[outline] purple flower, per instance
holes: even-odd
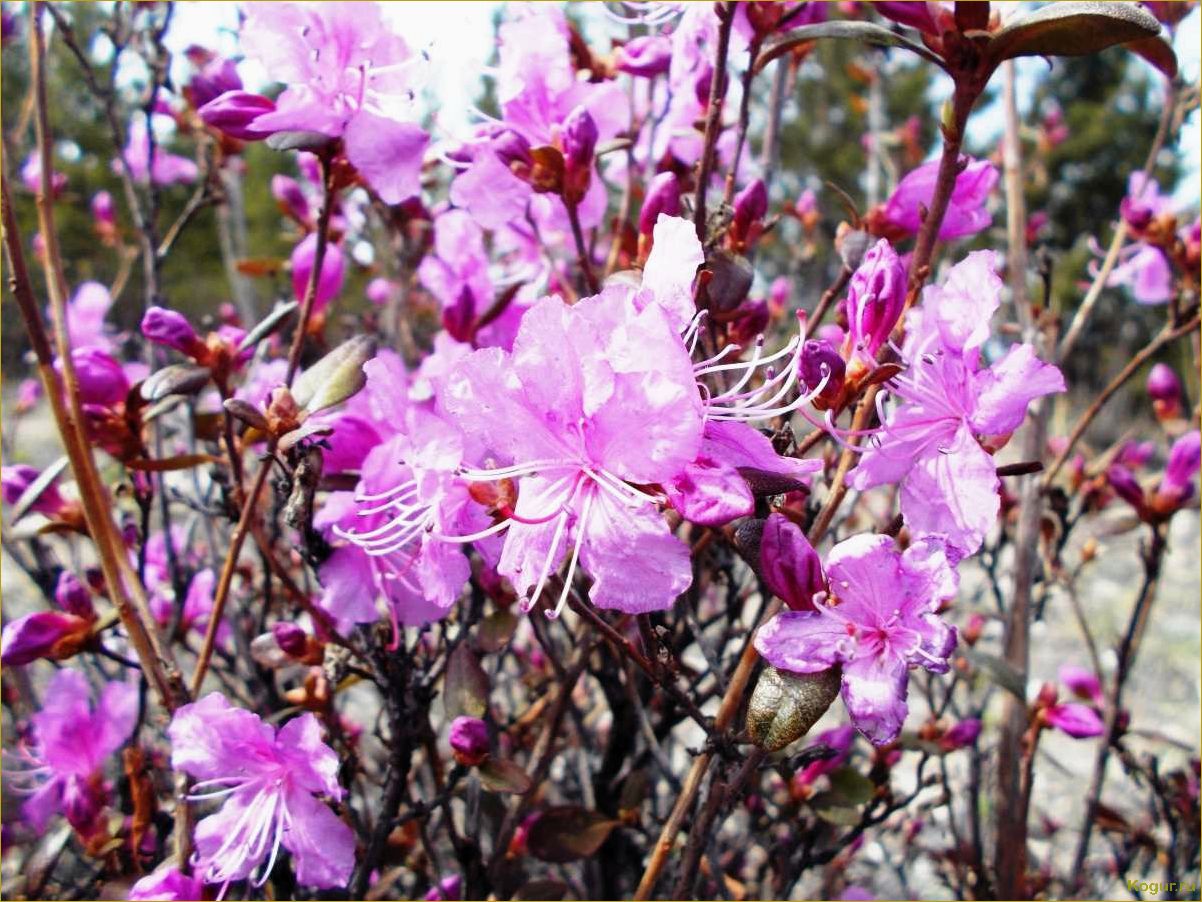
[[[1200,464],[1200,434],[1197,429],[1180,436],[1171,447],[1164,475],[1156,492],[1157,499],[1161,505],[1179,507],[1184,504],[1192,497],[1194,490],[1192,479],[1198,473]]]
[[[1107,470],[1107,481],[1116,494],[1142,514],[1145,508],[1145,499],[1143,489],[1134,475],[1127,467],[1121,464],[1114,463]]]
[[[991,224],[992,218],[985,206],[989,194],[998,181],[999,171],[988,161],[964,157],[968,164],[959,174],[937,237],[943,240],[963,237],[980,232]],[[893,225],[911,234],[916,234],[921,228],[920,206],[929,208],[933,198],[939,161],[932,161],[908,173],[899,183],[885,205],[885,218]]]
[[[817,673],[837,665],[842,665],[842,696],[855,727],[876,745],[886,745],[898,737],[907,712],[908,670],[920,666],[938,674],[948,671],[947,659],[956,643],[956,630],[937,616],[939,608],[954,597],[959,582],[944,543],[935,537],[921,538],[899,555],[889,536],[861,534],[838,544],[828,554],[826,565],[831,595],[827,600],[816,599],[815,611],[783,611],[757,631],[754,644],[761,655],[776,668],[799,673]]]
[[[0,468],[0,492],[6,505],[15,505],[38,478],[42,473],[36,468],[26,464],[18,464]],[[41,513],[52,518],[66,506],[66,502],[59,493],[52,479],[28,508],[29,512]]]
[[[1128,181],[1128,190],[1120,205],[1120,211],[1124,220],[1138,232],[1147,227],[1156,216],[1172,211],[1172,198],[1160,194],[1158,182],[1150,179],[1145,183],[1143,171],[1136,171],[1131,174]]]
[[[829,341],[818,339],[807,339],[802,346],[800,361],[800,374],[801,380],[808,390],[818,390],[819,385],[824,385],[815,399],[816,403],[828,405],[834,403],[843,389],[846,372],[846,363]]]
[[[193,800],[225,798],[220,810],[196,824],[196,872],[205,883],[227,883],[249,877],[267,859],[257,884],[268,879],[281,846],[292,853],[297,881],[304,886],[325,888],[345,886],[354,865],[355,843],[353,831],[316,797],[323,794],[339,802],[345,793],[337,781],[339,756],[323,742],[320,724],[310,712],[300,715],[277,730],[253,713],[233,707],[217,692],[177,709],[168,730],[172,745],[172,766],[195,778]]]
[[[848,479],[858,491],[889,483],[901,483],[901,512],[913,532],[942,534],[961,555],[974,553],[996,520],[1000,505],[995,463],[976,436],[1006,436],[1020,425],[1033,398],[1065,390],[1064,378],[1056,367],[1039,360],[1030,344],[1015,345],[989,368],[980,367],[979,349],[989,336],[989,321],[1000,303],[1002,284],[996,273],[997,259],[992,251],[976,251],[952,268],[942,285],[924,288],[924,304],[908,313],[908,333],[903,351],[910,369],[889,383],[891,393],[901,403],[884,418],[883,428]]]
[[[298,181],[282,174],[272,175],[271,186],[271,191],[281,211],[302,225],[308,226],[312,218],[310,205],[303,189]]]
[[[489,258],[485,248],[483,231],[467,212],[459,209],[451,209],[437,216],[434,223],[434,252],[425,256],[418,268],[418,277],[424,287],[438,299],[445,311],[455,309],[467,313],[468,334],[449,329],[457,340],[471,340],[474,334],[470,327],[475,313],[482,312],[492,302],[494,291],[489,272]]]
[[[807,749],[824,746],[829,748],[835,753],[830,757],[811,762],[794,778],[794,785],[811,786],[822,776],[829,774],[843,766],[847,762],[856,731],[853,725],[845,725],[818,733],[807,745]]]
[[[189,184],[195,181],[199,173],[197,165],[186,158],[167,152],[161,142],[155,141],[153,167],[150,158],[150,142],[146,124],[139,118],[130,125],[127,142],[123,152],[124,160],[135,180],[143,183],[152,179],[156,185]],[[122,171],[120,161],[114,160],[112,164],[113,171],[119,175]]]
[[[851,350],[871,360],[891,333],[904,308],[907,286],[906,268],[887,240],[881,238],[864,256],[860,265],[850,280],[847,297],[843,305],[849,327]]]
[[[321,312],[341,291],[343,283],[345,265],[341,245],[330,241],[326,247],[321,270],[317,283],[314,301],[314,312]],[[317,233],[311,233],[296,245],[291,255],[291,270],[294,295],[298,302],[304,301],[315,262],[317,245]]]
[[[398,295],[398,286],[390,280],[383,277],[375,277],[365,286],[365,295],[372,304],[378,307],[384,307],[391,303]]]
[[[1106,284],[1111,287],[1125,287],[1138,304],[1153,306],[1167,303],[1173,294],[1173,273],[1168,260],[1158,247],[1140,242],[1124,247],[1120,254],[1121,262],[1111,271]]]
[[[95,223],[110,226],[115,225],[115,205],[111,194],[106,191],[99,191],[91,198],[90,207]]]
[[[268,98],[255,93],[238,90],[229,90],[205,102],[197,111],[203,122],[237,139],[249,141],[260,140],[269,136],[273,132],[256,124],[256,120],[276,110],[274,102]]]
[[[104,320],[113,303],[108,289],[102,284],[95,282],[84,282],[77,289],[67,304],[67,326],[72,348],[97,347],[107,351],[113,345],[107,336]],[[53,317],[48,311],[48,319]]]
[[[144,315],[140,327],[143,334],[149,341],[169,347],[191,356],[201,342],[195,331],[185,316],[175,311],[152,305]]]
[[[647,35],[634,38],[615,50],[615,69],[633,76],[650,78],[669,72],[672,50],[670,38],[662,35]]]
[[[57,672],[47,688],[43,709],[32,718],[33,742],[25,754],[30,768],[10,771],[18,792],[29,795],[22,808],[24,816],[36,832],[43,833],[52,816],[62,812],[77,831],[85,835],[91,832],[109,794],[103,778],[104,762],[129,739],[137,718],[139,694],[135,685],[122,682],[107,682],[94,709],[89,704],[91,690],[85,677],[76,670],[64,669]]]
[[[891,2],[891,0],[878,0],[872,4],[872,8],[885,17],[900,24],[917,29],[931,35],[939,35],[939,29],[929,10],[927,2]]]
[[[415,89],[423,62],[384,21],[378,4],[366,3],[348,7],[283,3],[250,3],[239,38],[248,58],[260,62],[271,76],[289,85],[276,101],[276,109],[253,119],[248,127],[263,133],[290,131],[314,132],[343,140],[346,156],[386,204],[397,204],[419,193],[422,160],[429,137],[415,122]]]
[[[189,902],[203,898],[203,884],[200,880],[184,874],[175,867],[159,867],[161,868],[137,881],[132,887],[127,897],[130,902],[151,902],[151,900],[164,900],[164,902]]]
[[[466,766],[477,766],[490,754],[490,742],[488,728],[485,722],[477,717],[459,716],[452,722],[449,735],[449,742],[456,761]]]
[[[22,167],[20,175],[25,188],[35,194],[41,191],[41,158],[38,152],[34,151],[28,157]],[[51,188],[52,196],[58,197],[67,186],[68,180],[66,174],[56,171],[52,171],[51,178]]]
[[[814,611],[814,596],[827,589],[820,559],[800,528],[782,514],[772,513],[765,522],[760,544],[760,569],[767,588],[791,609],[797,611]]]
[[[109,407],[124,401],[130,389],[129,380],[121,364],[111,355],[97,347],[83,347],[72,350],[71,355],[78,379],[80,399],[83,403]],[[61,367],[56,360],[56,368],[61,372]]]
[[[1048,724],[1074,738],[1087,738],[1101,735],[1104,731],[1104,723],[1095,709],[1082,703],[1059,703],[1047,708],[1043,712]]]

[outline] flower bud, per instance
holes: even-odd
[[[1093,708],[1080,703],[1070,702],[1071,703],[1058,704],[1046,709],[1042,714],[1047,724],[1074,738],[1087,738],[1100,735],[1104,732],[1104,724],[1101,718]]]
[[[527,178],[534,163],[531,146],[526,138],[512,129],[506,128],[497,133],[493,138],[490,146],[492,150],[501,161],[516,175],[523,179]]]
[[[110,226],[115,225],[115,205],[111,194],[107,191],[99,191],[91,198],[90,209],[96,224],[102,224]]]
[[[96,615],[91,594],[87,588],[69,570],[63,570],[59,576],[55,591],[55,602],[67,613],[89,620],[95,619]]]
[[[477,766],[487,758],[491,749],[488,728],[485,722],[478,718],[467,716],[459,716],[453,721],[450,729],[449,740],[453,754],[457,762],[465,766]]]
[[[1041,686],[1036,698],[1035,705],[1040,708],[1046,708],[1056,704],[1058,697],[1058,692],[1054,684],[1050,682],[1044,682]]]
[[[694,81],[694,95],[699,105],[704,109],[708,108],[714,75],[713,67],[707,62],[700,70]],[[718,87],[718,97],[724,97],[729,84],[729,79],[724,71],[721,83]]]
[[[15,408],[17,413],[26,413],[33,409],[42,396],[42,387],[41,382],[35,379],[25,378],[18,384]]]
[[[760,676],[750,700],[747,715],[747,728],[751,738],[768,753],[778,751],[804,735],[828,709],[839,693],[841,672],[838,666],[813,674],[798,674],[780,670],[768,665]]]
[[[275,110],[275,102],[261,95],[238,90],[224,92],[199,108],[198,114],[204,123],[234,138],[251,141],[264,139],[271,134],[271,130],[256,129],[253,124],[256,119]]]
[[[295,623],[287,621],[279,621],[272,625],[272,634],[279,648],[287,654],[293,657],[303,657],[306,653],[308,637],[304,629]]]
[[[733,230],[738,239],[744,240],[749,236],[752,225],[761,221],[768,211],[768,199],[766,187],[762,179],[757,178],[750,183],[740,192],[736,196],[734,201]]]
[[[1200,450],[1200,434],[1198,430],[1194,430],[1180,437],[1171,447],[1164,475],[1156,492],[1156,498],[1159,507],[1180,507],[1192,497],[1194,489],[1192,483],[1193,476],[1198,473],[1202,454]]]
[[[1142,514],[1145,508],[1144,491],[1130,470],[1120,464],[1112,464],[1107,471],[1107,481],[1116,494]]]
[[[21,666],[42,658],[61,660],[76,654],[86,643],[90,636],[92,620],[64,612],[52,611],[40,611],[20,617],[6,624],[0,637],[0,662],[5,666]]]
[[[391,281],[383,277],[375,277],[365,286],[365,296],[372,304],[378,307],[387,306],[397,295],[397,286]]]
[[[865,254],[859,267],[851,277],[845,307],[853,349],[873,358],[891,333],[905,306],[907,275],[899,257],[887,240],[881,239]]]
[[[40,154],[35,150],[27,159],[21,170],[21,179],[26,188],[32,193],[37,193],[41,191],[41,177],[42,171]],[[51,171],[51,192],[53,197],[58,197],[66,188],[69,179],[63,172]]]
[[[141,324],[141,331],[149,341],[169,347],[190,356],[195,356],[195,352],[202,343],[187,318],[178,312],[153,305],[145,312]]]
[[[107,789],[101,780],[75,778],[64,783],[61,802],[63,814],[72,827],[85,839],[104,827],[96,821],[106,804]]]
[[[307,226],[311,220],[311,212],[309,203],[298,181],[288,176],[277,174],[271,178],[271,191],[281,212],[301,224]]]
[[[634,38],[615,50],[615,68],[619,71],[634,76],[650,78],[668,72],[671,63],[672,49],[670,37],[660,35],[648,35]]]
[[[945,750],[950,751],[967,747],[975,743],[981,731],[982,725],[980,720],[976,718],[968,718],[957,723],[947,730],[940,741],[940,746]]]
[[[833,404],[843,390],[846,366],[844,361],[837,351],[826,341],[819,339],[807,339],[803,344],[800,357],[800,376],[807,391],[815,391],[825,378],[827,381],[815,400],[815,405],[821,408]]]
[[[193,108],[201,108],[224,93],[241,91],[243,85],[234,62],[227,58],[214,57],[201,68],[188,84],[188,96]]]
[[[969,616],[967,623],[960,634],[964,642],[971,647],[975,645],[979,640],[983,632],[986,622],[985,617],[979,613],[974,613]]]
[[[326,248],[320,275],[317,282],[313,311],[319,312],[341,292],[344,276],[344,261],[341,248],[337,243],[329,242]],[[303,303],[314,266],[317,244],[317,235],[313,232],[296,245],[291,256],[292,281],[295,297],[298,302]]]
[[[735,317],[728,327],[730,339],[736,343],[744,346],[753,342],[766,331],[770,320],[770,314],[768,302],[763,300],[745,302],[735,313]]]
[[[130,388],[129,382],[120,363],[108,353],[97,347],[75,348],[71,354],[79,385],[79,393],[82,403],[106,407],[110,407],[125,400]],[[62,370],[57,360],[56,369]]]
[[[461,899],[462,881],[460,875],[455,874],[440,881],[437,886],[433,887],[425,894],[424,899],[428,902],[450,902]]]
[[[814,610],[813,595],[825,590],[825,578],[819,557],[806,538],[800,527],[782,515],[774,513],[767,518],[760,541],[760,567],[762,576],[768,589],[792,609],[801,611]]]
[[[476,308],[474,295],[470,287],[465,285],[461,290],[454,304],[447,307],[443,310],[442,317],[443,326],[451,337],[460,342],[469,343],[474,338]]]
[[[655,176],[650,183],[643,204],[639,220],[639,233],[644,236],[652,235],[656,223],[661,215],[678,216],[680,209],[680,188],[677,176],[671,172],[664,172]]]
[[[592,162],[598,138],[598,130],[594,119],[585,107],[581,105],[575,107],[568,115],[564,121],[562,129],[562,148],[566,163],[573,167],[588,167]]]
[[[1182,394],[1182,386],[1173,369],[1164,363],[1158,363],[1150,370],[1146,385],[1147,393],[1152,400],[1156,415],[1161,420],[1174,418],[1180,415],[1180,409]]]

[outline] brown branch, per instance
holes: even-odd
[[[717,3],[714,12],[719,18],[718,42],[711,83],[705,124],[703,149],[698,170],[694,209],[694,223],[698,238],[705,244],[707,239],[707,223],[706,194],[713,171],[717,142],[721,129],[721,117],[723,106],[728,52],[735,11],[731,3]]]
[[[299,368],[301,355],[311,318],[328,244],[329,228],[335,197],[331,162],[327,153],[321,153],[319,157],[321,166],[323,189],[323,199],[316,230],[317,237],[312,269],[306,288],[299,317],[288,356],[288,365],[285,384],[290,387]]]

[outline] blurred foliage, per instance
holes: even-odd
[[[847,216],[835,184],[865,213],[868,160],[864,143],[873,73],[881,78],[882,130],[886,137],[917,116],[917,146],[929,155],[938,151],[936,70],[897,51],[873,50],[848,41],[825,41],[813,47],[788,81],[773,207],[790,208],[804,188],[814,189],[823,215],[817,244],[806,251],[798,221],[786,217],[763,245],[756,263],[764,286],[776,274],[792,277],[791,303],[810,305],[836,274],[840,263],[832,248],[836,224]],[[1062,108],[1069,138],[1044,156],[1028,181],[1029,210],[1046,210],[1050,220],[1040,239],[1054,260],[1054,305],[1067,316],[1079,302],[1090,256],[1089,236],[1107,241],[1130,172],[1142,165],[1159,116],[1160,90],[1144,65],[1120,50],[1091,57],[1059,60],[1036,76],[1029,125],[1033,136],[1042,115],[1054,106]],[[119,253],[95,239],[88,203],[96,191],[108,190],[117,201],[122,231],[131,250],[135,242],[120,180],[111,168],[116,150],[99,102],[86,90],[76,61],[52,29],[48,62],[52,121],[58,140],[55,164],[70,180],[57,212],[69,281],[74,285],[91,278],[111,285],[120,271]],[[216,212],[207,207],[190,223],[161,269],[165,302],[199,319],[231,296],[219,249]],[[17,213],[27,244],[37,229],[32,195],[20,186],[19,171],[33,145],[24,15],[16,38],[4,49],[2,90],[5,166],[17,195]],[[296,170],[293,158],[257,144],[246,147],[243,185],[249,258],[287,257],[292,239],[270,193],[271,174]],[[1128,348],[1160,321],[1158,310],[1139,308],[1118,289],[1105,292],[1092,348],[1100,352],[1113,343]],[[137,262],[110,318],[120,329],[136,327],[144,305],[140,266]],[[26,343],[10,300],[5,297],[0,365],[6,373],[25,372],[17,363]],[[771,66],[756,80],[749,156],[759,154],[773,72]],[[191,186],[169,186],[158,191],[160,236],[188,202]],[[80,36],[96,34],[108,13],[105,5],[85,3],[66,6]],[[909,167],[897,140],[886,140],[881,197]],[[290,291],[285,274],[252,280],[258,310],[266,310],[272,298]],[[1158,162],[1157,175],[1163,191],[1171,192],[1180,174],[1179,157],[1166,151]],[[351,266],[343,310],[360,309],[364,273]],[[120,103],[126,123],[145,87],[136,76],[122,87]],[[997,197],[994,229],[976,238],[976,246],[1000,246],[1005,219]],[[186,134],[176,134],[168,144],[169,151],[191,157],[195,145]],[[987,96],[974,115],[999,120],[1001,108]],[[484,78],[479,102],[486,110],[494,106],[490,79]],[[103,81],[109,69],[99,41],[92,49]],[[979,156],[996,156],[996,146],[973,146],[971,129],[968,151]],[[1099,371],[1092,361],[1088,372],[1070,374],[1088,379]],[[732,59],[737,75],[746,60]]]

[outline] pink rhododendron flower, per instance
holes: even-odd
[[[1111,271],[1106,284],[1112,287],[1126,287],[1136,302],[1145,305],[1157,305],[1167,303],[1172,296],[1174,279],[1171,267],[1163,252],[1154,246],[1138,242],[1124,248],[1120,253],[1120,263]]]
[[[989,335],[989,322],[1000,303],[1002,284],[996,273],[997,261],[993,251],[976,251],[952,268],[941,285],[924,288],[923,304],[908,313],[908,331],[903,352],[910,369],[890,382],[890,392],[900,401],[897,407],[882,417],[883,427],[848,478],[858,491],[889,483],[901,483],[901,512],[913,532],[942,534],[962,556],[975,552],[996,520],[1000,505],[995,462],[978,441],[979,436],[1006,436],[1020,425],[1033,398],[1065,390],[1064,378],[1055,366],[1041,362],[1030,345],[1015,345],[988,369],[980,364],[980,348]]]
[[[938,234],[939,239],[946,240],[968,236],[989,228],[992,218],[985,206],[989,195],[999,178],[998,170],[989,161],[968,158],[967,166],[957,177],[955,187]],[[884,213],[887,221],[909,233],[915,234],[921,229],[920,205],[929,208],[933,197],[939,161],[932,161],[921,166],[907,174],[899,183],[886,203]]]
[[[817,673],[836,665],[842,665],[842,698],[857,729],[876,745],[885,745],[898,737],[907,712],[908,670],[920,666],[937,674],[948,671],[947,659],[956,643],[956,631],[935,613],[954,596],[959,582],[944,543],[936,537],[921,538],[899,555],[890,536],[861,534],[837,544],[825,560],[830,596],[815,599],[815,611],[783,611],[759,629],[754,639],[757,651],[774,667],[798,673]]]
[[[1054,705],[1044,710],[1044,715],[1049,725],[1074,738],[1088,738],[1100,735],[1104,732],[1104,724],[1100,716],[1094,708],[1080,703],[1071,702]]]
[[[54,814],[62,813],[79,833],[86,836],[96,827],[96,821],[107,800],[109,790],[104,778],[105,761],[124,744],[132,732],[138,713],[138,691],[134,683],[110,682],[103,687],[99,700],[94,709],[89,703],[91,692],[88,682],[78,670],[64,669],[56,673],[47,689],[43,709],[32,717],[33,735],[31,744],[22,751],[29,768],[6,768],[16,790],[29,796],[22,808],[23,815],[36,832],[42,833]]]
[[[340,801],[345,793],[337,779],[339,760],[335,752],[323,742],[320,724],[310,712],[292,719],[277,730],[249,711],[236,708],[217,692],[177,709],[167,730],[172,744],[172,766],[196,779],[191,800],[224,799],[218,811],[200,820],[195,829],[195,868],[203,882],[225,884],[250,877],[263,864],[257,885],[269,877],[281,846],[292,853],[297,882],[305,886],[321,888],[345,886],[355,863],[354,833],[318,796]]]
[[[419,192],[421,165],[429,135],[415,123],[414,99],[424,58],[413,53],[402,38],[384,21],[379,4],[291,3],[249,3],[239,40],[247,57],[261,63],[272,77],[288,85],[276,101],[276,108],[250,121],[248,127],[261,134],[286,131],[313,132],[343,140],[346,156],[386,204],[397,204]]]
[[[151,179],[158,185],[188,184],[195,181],[199,173],[196,163],[186,158],[168,152],[158,140],[155,144],[152,163],[149,136],[145,122],[139,118],[130,125],[127,143],[122,154],[135,181],[145,182]],[[114,160],[112,166],[114,172],[121,174],[121,161]]]
[[[314,298],[314,311],[319,312],[340,294],[343,285],[345,264],[342,248],[338,243],[330,242],[326,246]],[[295,298],[299,303],[304,301],[315,263],[317,247],[317,233],[311,233],[299,242],[294,248],[290,258],[292,283]]]
[[[151,900],[163,900],[163,902],[191,902],[202,899],[204,895],[203,882],[194,877],[186,875],[175,867],[162,867],[154,872],[138,880],[131,888],[127,898],[131,902],[151,902]]]
[[[1091,670],[1074,664],[1066,664],[1059,667],[1058,678],[1074,695],[1098,705],[1103,703],[1103,695],[1100,678]]]

